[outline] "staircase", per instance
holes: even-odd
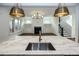
[[[70,33],[68,29],[67,31],[64,27],[59,27],[59,32],[61,36],[66,37],[71,37],[71,30]]]
[[[71,19],[66,16],[67,17],[61,18],[62,21],[60,22],[61,28],[63,28],[63,30],[61,29],[60,31],[63,31],[63,38],[64,37],[71,37],[72,30],[72,26],[70,24],[71,20]],[[70,19],[70,22],[67,21],[69,21]],[[63,19],[64,19],[65,20],[63,20]],[[62,32],[61,32],[61,33],[62,33]]]
[[[71,34],[69,33],[64,29],[63,31],[64,37],[71,37]]]

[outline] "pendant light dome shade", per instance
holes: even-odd
[[[11,8],[10,12],[10,16],[17,17],[24,17],[25,15],[23,9],[22,9],[18,7],[15,7],[15,6]]]
[[[56,17],[60,17],[69,15],[69,12],[67,7],[65,6],[60,6],[62,7],[58,7],[55,11],[54,16]]]

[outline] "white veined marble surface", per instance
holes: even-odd
[[[49,42],[53,45],[56,50],[54,51],[47,51],[49,50],[45,51],[38,51],[40,50],[32,51],[25,51],[26,47],[28,46],[29,42],[39,42],[39,37],[37,36],[17,36],[13,37],[12,39],[12,37],[7,41],[4,42],[0,44],[0,54],[11,54],[9,55],[14,54],[22,55],[20,54],[30,55],[35,55],[33,54],[38,55],[44,55],[42,54],[46,55],[44,54],[49,55],[53,55],[56,54],[54,55],[59,54],[65,55],[63,54],[68,55],[79,55],[79,44],[75,42],[65,38],[66,37],[56,36],[42,36],[42,41],[40,42]]]

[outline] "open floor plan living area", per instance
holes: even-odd
[[[62,55],[66,56],[64,55],[79,55],[79,3],[0,3],[0,54],[1,56],[12,55],[13,57],[13,55],[17,56],[15,55],[22,56],[20,55],[25,56],[31,56],[29,55],[35,56],[33,55],[37,56],[41,55],[41,56],[45,55],[47,56]]]

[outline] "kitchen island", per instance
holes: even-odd
[[[49,42],[53,45],[56,50],[53,51],[49,50],[44,50],[46,51],[42,50],[41,51],[39,50],[35,50],[27,51],[25,50],[27,47],[29,43],[29,42],[33,42],[37,43],[38,42],[39,44],[39,36],[14,36],[16,37],[11,38],[13,37],[9,38],[9,40],[4,42],[0,44],[0,55],[79,55],[79,44],[75,42],[64,37],[58,36],[44,36],[40,37],[42,38],[41,42],[44,43],[48,43]]]

